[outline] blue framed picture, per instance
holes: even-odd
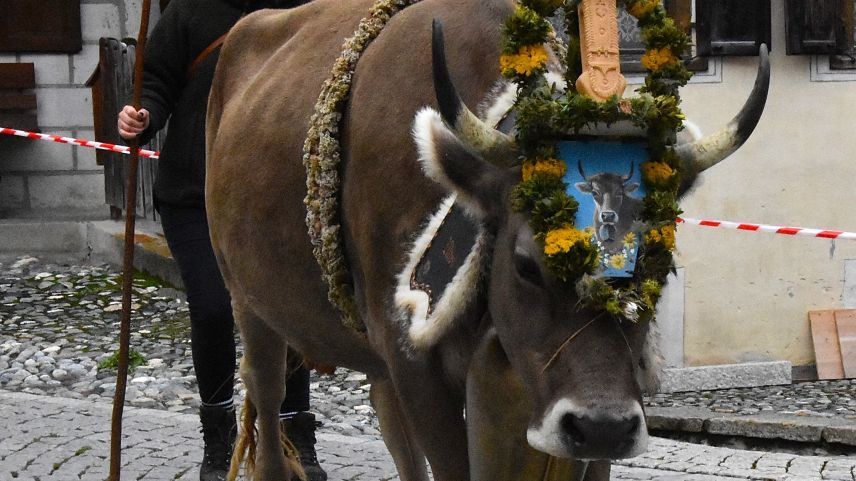
[[[559,156],[568,166],[563,180],[568,184],[567,193],[578,201],[579,207],[575,220],[577,229],[589,231],[600,252],[600,267],[596,274],[606,277],[633,277],[645,224],[639,220],[645,191],[641,178],[641,164],[648,159],[646,143],[635,140],[622,140],[561,141],[558,145]]]

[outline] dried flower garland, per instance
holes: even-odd
[[[361,332],[365,332],[365,326],[356,308],[350,275],[343,251],[338,211],[340,150],[339,130],[343,109],[349,97],[353,72],[362,53],[398,11],[420,0],[379,0],[371,8],[367,17],[363,18],[353,36],[345,41],[342,52],[335,62],[329,79],[324,82],[310,122],[310,126],[303,148],[303,161],[307,174],[307,194],[304,200],[307,210],[306,222],[313,247],[313,252],[322,270],[322,276],[328,286],[328,298],[341,312],[344,325]]]
[[[681,164],[673,149],[674,134],[682,128],[683,115],[679,108],[678,88],[686,84],[691,75],[679,58],[689,48],[689,40],[667,15],[660,0],[625,0],[626,10],[638,20],[646,50],[641,62],[649,72],[637,97],[625,99],[614,97],[604,102],[599,102],[579,94],[573,86],[581,71],[577,0],[523,0],[505,24],[503,50],[500,60],[502,74],[518,83],[519,93],[515,107],[517,114],[518,144],[524,157],[522,179],[513,192],[513,208],[530,215],[530,224],[544,247],[546,264],[557,277],[575,288],[582,304],[633,321],[652,318],[665,278],[673,268],[672,252],[675,247],[675,219],[680,212],[677,205],[677,191],[681,175]],[[649,160],[641,165],[643,182],[648,192],[643,201],[641,219],[647,227],[633,280],[607,278],[592,276],[599,264],[622,268],[625,257],[601,252],[590,229],[582,230],[573,227],[578,204],[566,191],[567,186],[562,179],[566,168],[564,162],[556,160],[557,147],[555,139],[578,133],[585,127],[597,124],[610,124],[625,120],[647,131]],[[559,8],[563,9],[568,42],[565,58],[567,87],[565,94],[556,98],[554,90],[543,77],[547,62],[546,55],[535,54],[550,40],[550,28],[546,18],[555,14]],[[624,239],[627,250],[636,244],[635,234]]]

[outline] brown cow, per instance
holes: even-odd
[[[606,460],[636,455],[645,449],[647,437],[637,376],[650,365],[644,355],[648,326],[619,324],[598,312],[579,310],[574,292],[568,292],[544,267],[541,247],[534,239],[526,218],[510,209],[508,193],[519,178],[519,168],[496,167],[489,161],[509,156],[508,138],[481,126],[464,106],[480,104],[498,80],[500,27],[515,6],[511,0],[425,0],[398,13],[365,52],[355,71],[352,94],[342,125],[342,233],[360,314],[367,324],[365,336],[343,326],[330,302],[307,236],[302,148],[313,106],[346,37],[350,36],[375,0],[318,0],[289,12],[259,11],[239,22],[224,45],[209,102],[207,202],[213,243],[229,290],[245,347],[241,371],[257,414],[258,438],[255,477],[263,481],[287,481],[292,468],[280,445],[277,411],[284,389],[287,344],[314,360],[366,372],[384,437],[403,481],[427,480],[426,457],[437,481],[548,479],[582,479],[587,463],[547,463],[547,454],[564,458]],[[409,338],[406,317],[391,305],[397,278],[419,226],[451,191],[485,227],[492,257],[484,292],[475,292],[466,312],[418,342]],[[714,137],[680,149],[693,175],[731,153],[749,136],[762,112],[769,69],[764,69],[752,98],[735,121]],[[437,102],[431,66],[432,19],[445,23],[451,76],[441,55],[436,58]],[[597,462],[585,479],[608,479],[608,462]],[[579,330],[579,335],[562,351],[563,342]],[[439,103],[442,114],[421,108]],[[479,131],[478,139],[458,133]]]

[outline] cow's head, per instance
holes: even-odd
[[[630,172],[625,176],[611,172],[603,172],[590,176],[586,175],[580,159],[577,166],[583,181],[575,184],[575,188],[584,193],[592,196],[595,204],[593,222],[596,237],[608,252],[615,252],[623,248],[623,237],[630,229],[634,220],[641,209],[641,204],[632,200],[625,202],[625,197],[639,189],[639,184],[631,181],[634,170],[634,164],[630,162]]]
[[[512,138],[482,124],[460,100],[447,70],[440,26],[435,25],[434,48],[434,74],[440,113],[426,107],[417,114],[413,129],[421,163],[426,174],[453,192],[485,226],[494,239],[488,294],[489,315],[510,365],[531,394],[533,408],[527,433],[528,442],[537,449],[556,456],[583,459],[612,459],[636,455],[646,449],[647,433],[641,400],[640,376],[648,366],[645,347],[648,325],[617,322],[604,313],[581,309],[576,294],[550,272],[544,262],[543,245],[535,239],[527,217],[510,206],[510,192],[520,178],[520,168],[507,165],[507,160],[517,158]],[[690,174],[696,174],[732,152],[746,139],[761,115],[766,94],[769,72],[765,53],[762,57],[761,72],[749,103],[732,123],[711,142],[703,139],[680,149]]]

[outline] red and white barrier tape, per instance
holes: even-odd
[[[676,222],[709,227],[717,227],[735,230],[758,231],[792,236],[796,235],[820,238],[856,240],[856,233],[833,230],[827,230],[745,223],[740,223],[718,220],[704,220],[679,217]],[[0,127],[0,134],[11,135],[87,147],[126,154],[130,154],[130,147],[60,136],[30,132]],[[140,149],[140,157],[159,158],[159,152],[144,149]]]
[[[716,220],[703,220],[678,217],[677,222],[709,227],[717,227],[735,230],[756,231],[795,236],[804,236],[831,239],[843,239],[856,240],[856,233],[833,230],[827,230],[793,227],[766,225],[760,224],[738,223],[728,221]]]
[[[81,139],[44,134],[0,127],[0,134],[11,135],[38,140],[44,140],[73,145],[89,147],[104,150],[130,155],[130,147]],[[156,159],[159,158],[159,152],[144,149],[140,149],[139,154],[142,157],[147,157]]]

